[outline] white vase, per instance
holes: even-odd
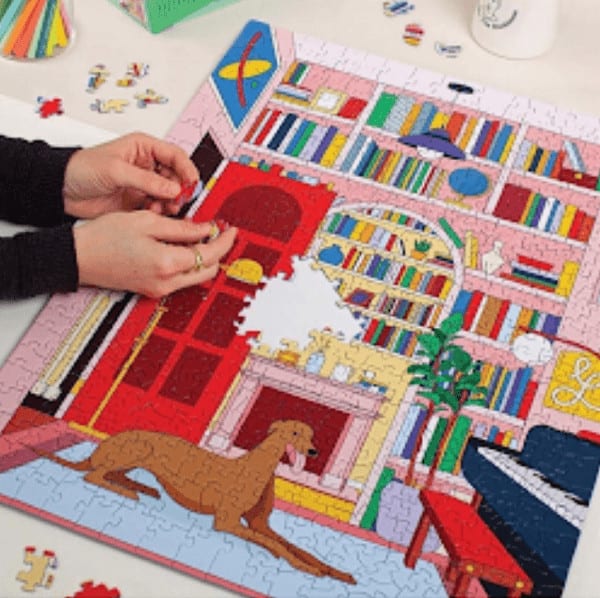
[[[552,46],[557,34],[560,5],[560,0],[477,0],[472,20],[471,31],[474,38],[483,48],[492,53],[506,58],[519,59],[533,58],[547,52]]]

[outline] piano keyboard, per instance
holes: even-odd
[[[582,529],[587,512],[587,506],[577,497],[550,483],[548,479],[534,469],[521,464],[518,460],[505,453],[484,447],[479,447],[478,451],[486,460],[490,462],[537,499],[569,523],[580,530]]]

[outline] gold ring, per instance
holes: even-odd
[[[197,249],[193,248],[192,249],[192,250],[194,254],[194,265],[192,269],[198,272],[204,267],[204,263],[203,258],[199,251]]]

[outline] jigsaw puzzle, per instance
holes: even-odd
[[[599,120],[252,21],[244,29],[172,127],[167,138],[187,150],[202,177],[184,217],[239,227],[239,239],[212,284],[183,290],[161,300],[90,289],[51,298],[0,373],[0,500],[65,527],[247,595],[334,596],[561,595],[592,496],[600,462],[600,125]]]

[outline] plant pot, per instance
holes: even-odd
[[[398,480],[394,480],[382,489],[375,529],[376,533],[386,540],[405,546],[409,545],[423,511],[423,507],[419,497],[419,489],[406,485]],[[423,546],[423,552],[432,552],[438,549],[441,543],[434,528],[430,527]]]
[[[427,254],[428,253],[416,250],[412,250],[411,253],[411,257],[416,260],[423,260],[426,258]]]

